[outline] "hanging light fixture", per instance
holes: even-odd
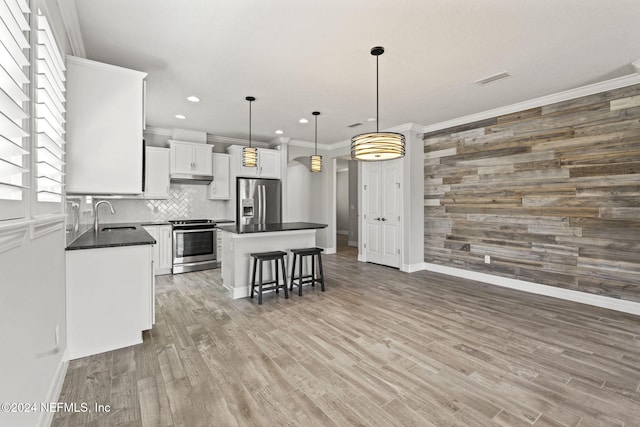
[[[321,112],[316,112],[311,113],[315,116],[315,154],[310,156],[310,172],[322,172],[322,156],[317,154],[317,119]]]
[[[376,56],[376,132],[360,134],[355,136],[351,139],[351,159],[361,161],[373,161],[390,160],[404,157],[405,153],[405,138],[403,134],[392,132],[379,132],[379,98],[378,57],[384,53],[384,48],[379,46],[371,48],[371,55]]]
[[[252,141],[251,136],[251,102],[255,101],[255,97],[249,96],[245,98],[249,103],[249,147],[243,147],[242,154],[242,166],[247,167],[257,167],[257,149],[251,146]]]

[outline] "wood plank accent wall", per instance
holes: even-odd
[[[569,289],[640,302],[640,84],[430,133],[424,135],[425,216],[424,261]],[[491,264],[484,264],[484,255],[491,255]]]

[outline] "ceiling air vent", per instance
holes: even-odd
[[[473,82],[479,85],[485,85],[508,77],[511,75],[507,72],[502,72],[484,78]]]
[[[347,125],[347,127],[352,128],[362,125],[362,123],[360,122],[357,122]]]

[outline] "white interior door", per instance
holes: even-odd
[[[381,198],[381,212],[380,221],[382,225],[381,259],[379,263],[394,267],[400,267],[400,261],[401,213],[401,193],[400,189],[401,181],[401,160],[390,161],[380,162],[380,166],[381,170],[380,175],[381,180],[380,184],[382,197]]]
[[[364,174],[363,185],[365,209],[363,214],[364,246],[366,261],[396,267],[400,267],[401,227],[401,193],[402,159],[392,161],[374,162],[364,164]]]
[[[363,185],[365,206],[363,218],[364,222],[364,245],[366,260],[370,262],[381,263],[381,231],[382,225],[380,220],[381,216],[381,212],[380,167],[378,163],[366,163],[364,166],[364,187]]]

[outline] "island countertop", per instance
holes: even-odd
[[[112,223],[110,224],[100,224],[100,230],[97,234],[92,228],[81,235],[67,246],[65,250],[95,249],[99,248],[125,246],[142,245],[152,245],[156,243],[155,239],[145,231],[140,223]],[[109,228],[115,228],[110,231],[102,231]]]
[[[218,229],[237,234],[263,233],[268,232],[277,232],[301,230],[308,230],[326,228],[327,224],[304,222],[285,222],[283,223],[260,224],[242,225],[235,225],[219,226]]]

